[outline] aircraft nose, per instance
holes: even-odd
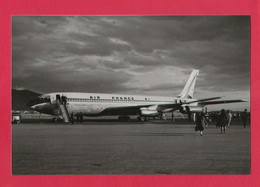
[[[34,100],[29,100],[27,104],[27,107],[33,109],[35,109],[35,105],[39,102],[38,101],[37,99],[32,99]]]
[[[28,106],[30,107],[28,108],[35,109],[35,105],[30,105],[32,106]]]
[[[28,101],[27,106],[27,108],[32,108],[33,105],[31,101],[32,100]]]

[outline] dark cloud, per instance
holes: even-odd
[[[58,16],[12,16],[12,37],[22,36],[27,37],[29,37],[33,35],[38,33],[41,34],[48,34],[53,33],[53,29],[61,25],[67,24],[66,17]]]
[[[109,18],[122,24],[114,25],[110,24],[104,29],[97,30],[95,31],[103,36],[113,36],[121,38],[121,39],[130,41],[137,51],[147,52],[151,52],[155,49],[159,48],[161,49],[174,47],[175,42],[205,41],[223,40],[224,41],[242,40],[243,39],[247,40],[250,33],[250,16],[167,16],[145,16],[141,17],[129,16],[121,17],[113,16]]]
[[[60,74],[60,68],[56,67],[50,70],[44,69],[49,72],[47,73],[36,68],[32,68],[28,69],[26,73],[31,72],[29,77],[13,77],[13,84],[17,87],[22,87],[22,84],[26,88],[39,91],[45,93],[47,89],[49,93],[50,92],[65,91],[69,91],[84,92],[116,92],[121,90],[123,84],[128,81],[131,77],[131,75],[124,72],[113,71],[95,70],[87,69],[80,71],[81,70],[71,72],[70,68],[62,71],[62,74]]]

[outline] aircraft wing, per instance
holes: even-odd
[[[140,110],[145,109],[143,110],[153,111],[170,112],[174,110],[177,110],[184,106],[186,106],[193,103],[197,103],[201,106],[211,105],[216,104],[222,104],[240,102],[247,102],[243,100],[216,100],[214,99],[218,99],[221,97],[213,97],[215,98],[211,98],[201,99],[184,103],[179,103],[169,102],[154,104],[149,104],[130,106],[125,106],[109,107],[104,110],[101,114],[111,115],[136,115],[140,113]]]
[[[223,100],[209,101],[203,101],[197,102],[202,105],[206,105],[221,104],[233,103],[240,102],[247,102],[244,100],[239,99],[237,100]]]
[[[182,105],[184,103],[178,103],[168,102],[170,103],[156,104],[149,104],[141,105],[131,106],[113,107],[109,107],[105,109],[102,113],[102,114],[111,115],[119,115],[117,114],[124,115],[134,115],[139,114],[141,108],[149,108],[149,110],[153,110],[160,111],[167,109],[176,110],[174,109],[179,109]],[[153,108],[155,109],[150,109]]]

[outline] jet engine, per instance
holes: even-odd
[[[157,112],[157,107],[159,106],[155,105],[153,106],[140,108],[141,114],[143,116],[158,116],[159,114],[158,110]]]
[[[181,113],[186,114],[192,113],[195,112],[202,112],[203,111],[203,107],[193,106],[183,106],[185,107],[181,107],[179,110]]]
[[[141,110],[141,115],[146,116],[158,116],[159,114],[160,113],[156,110]]]

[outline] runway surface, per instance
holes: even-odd
[[[44,123],[25,123],[17,125],[12,125],[12,173],[15,174],[250,174],[250,126],[244,129],[241,124],[233,125],[227,129],[227,134],[220,134],[220,130],[213,125],[210,125],[205,129],[203,137],[194,131],[194,124],[190,123],[178,123],[172,124],[168,121],[152,121],[144,123],[134,122],[109,122],[86,122],[82,124],[71,125]]]

